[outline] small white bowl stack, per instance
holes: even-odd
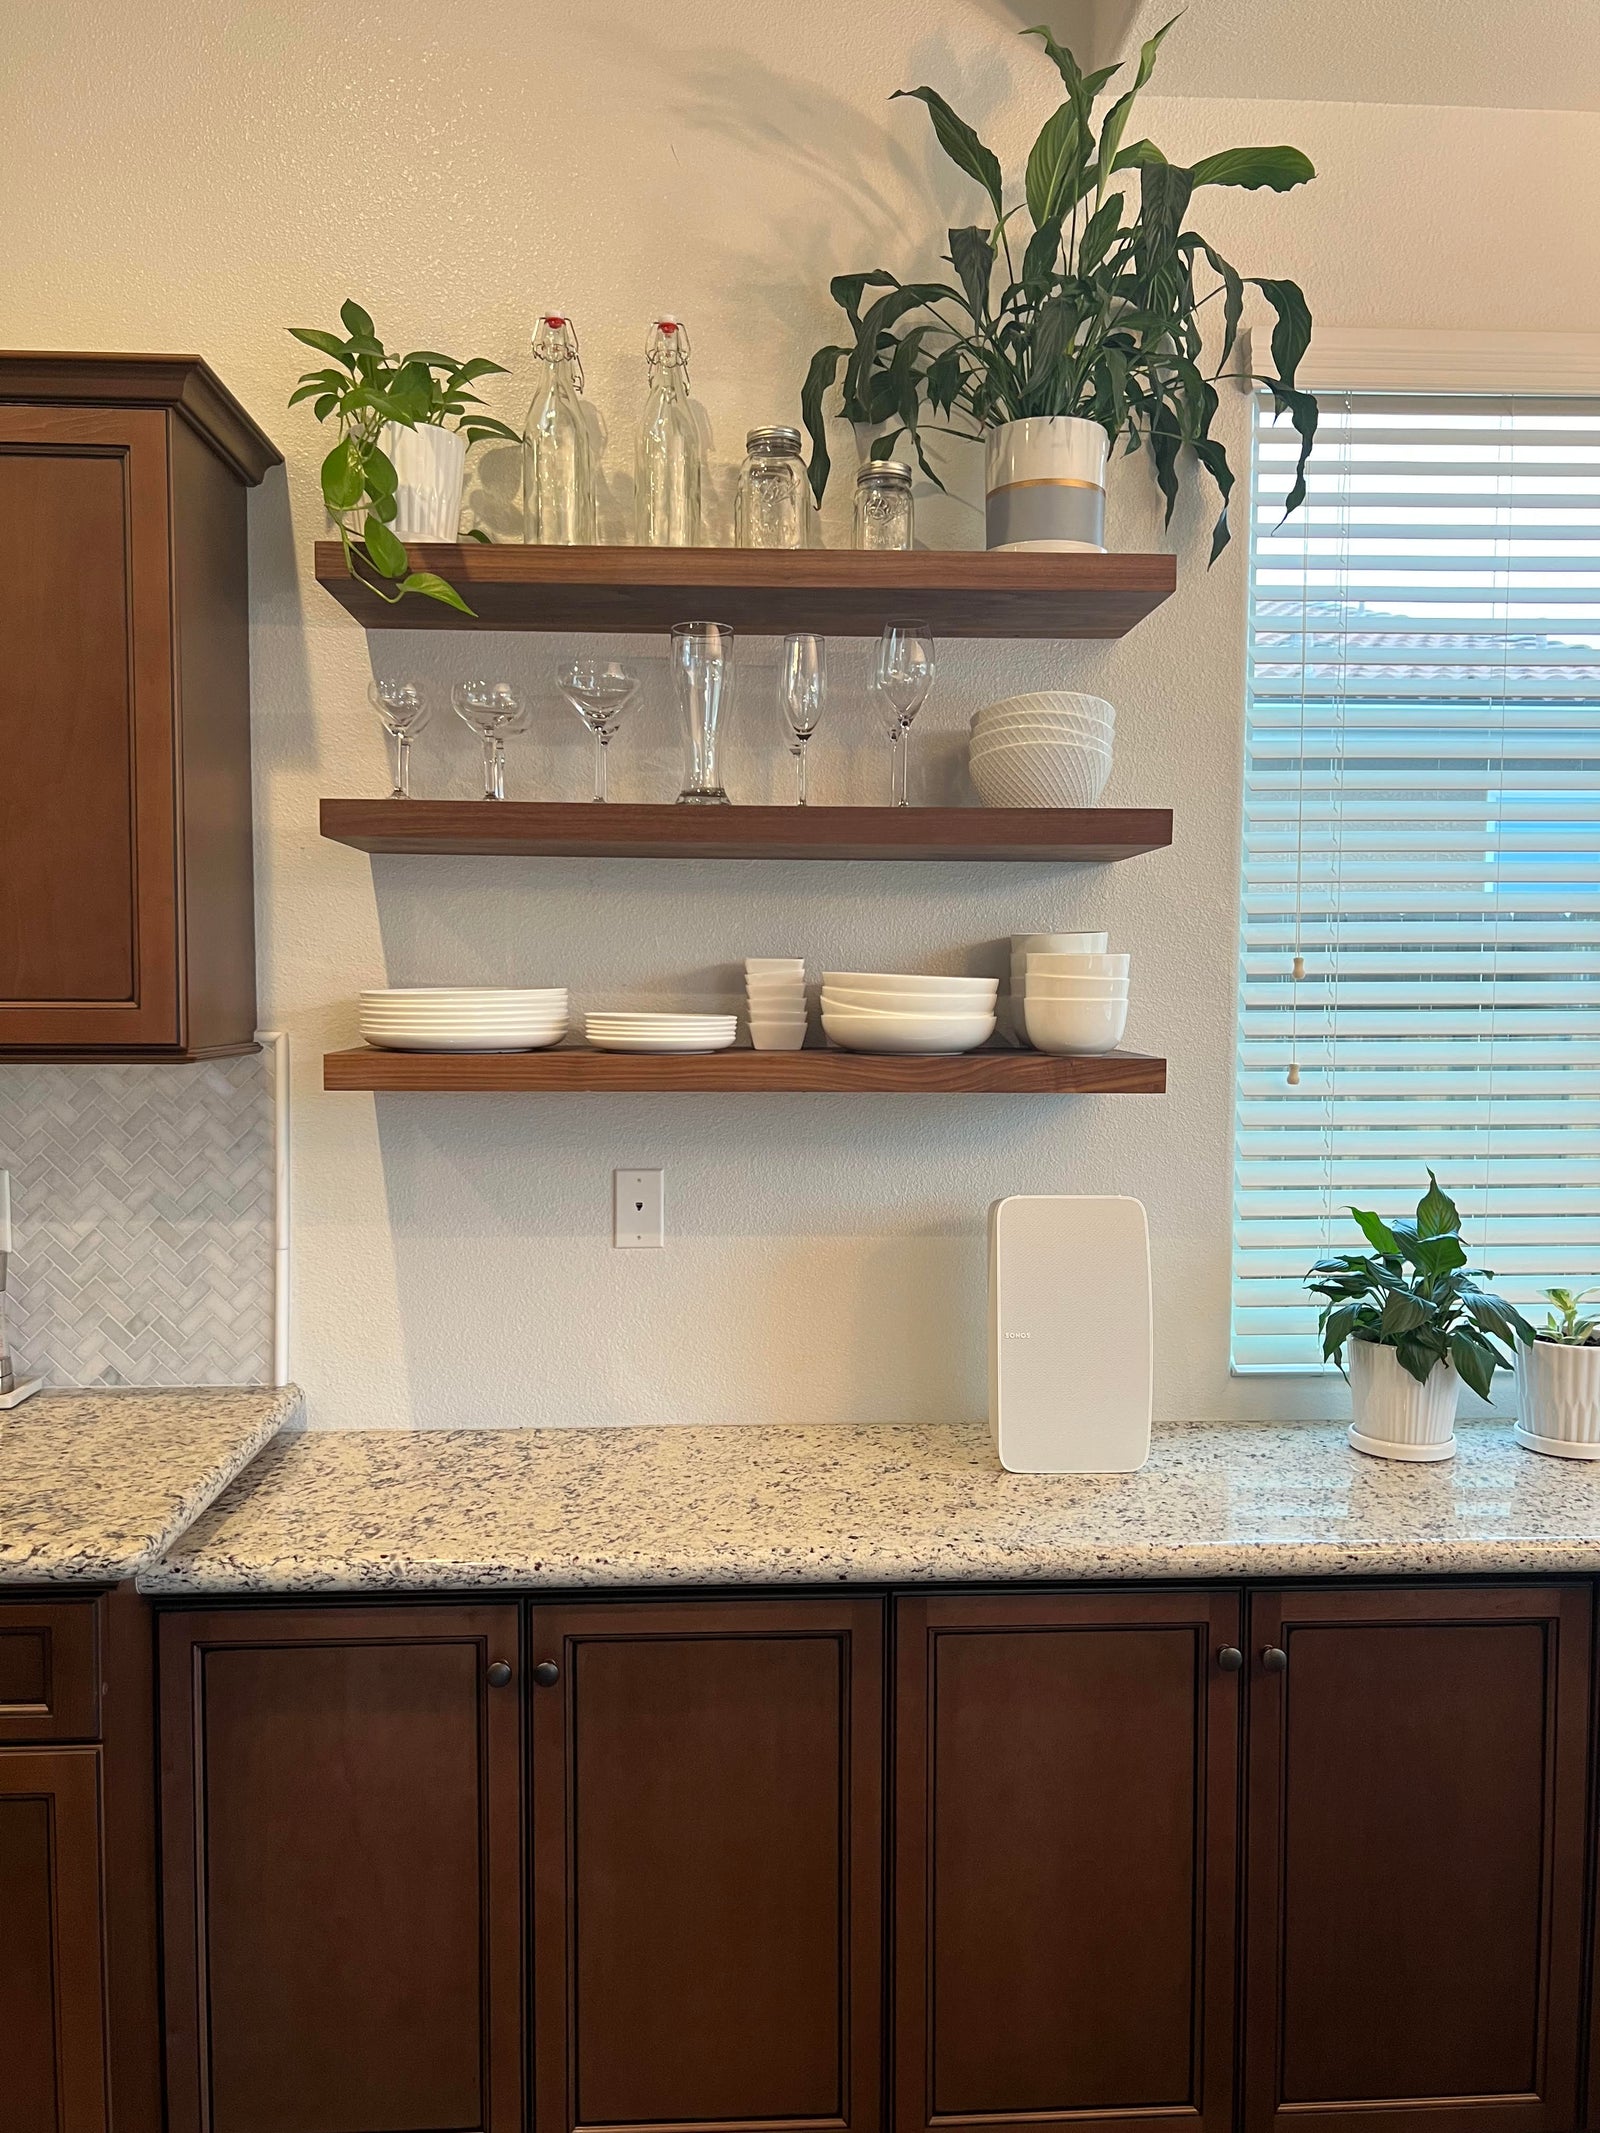
[[[715,1052],[732,1047],[737,1035],[736,1015],[681,1014],[660,1012],[620,1011],[585,1015],[585,1039],[592,1048],[607,1051],[662,1054]]]
[[[756,1051],[785,1051],[803,1048],[808,1025],[804,958],[746,958],[745,965],[748,1016],[752,1046]]]
[[[830,1041],[848,1050],[893,1054],[951,1054],[969,1051],[987,1042],[995,1032],[998,989],[997,979],[841,972],[823,973],[822,1026]]]
[[[1115,710],[1106,700],[1076,692],[1052,691],[1015,695],[982,708],[972,717],[969,759],[971,777],[985,806],[1001,808],[1088,808],[1098,803],[1112,766]]]
[[[359,998],[359,1033],[369,1045],[380,1048],[424,1052],[497,1052],[542,1049],[559,1043],[567,1032],[569,1007],[567,988],[527,988],[383,988],[364,991]]]
[[[1022,1016],[1028,1041],[1035,1049],[1054,1054],[1110,1052],[1120,1042],[1127,1022],[1129,956],[1102,952],[1048,952],[1026,954]]]

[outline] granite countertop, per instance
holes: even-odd
[[[274,1389],[46,1391],[0,1416],[0,1584],[70,1581],[110,1584],[131,1577],[172,1545],[299,1409],[301,1395],[296,1387]]]
[[[1369,1573],[1600,1570],[1600,1467],[1523,1452],[1504,1423],[1463,1424],[1458,1456],[1448,1464],[1408,1465],[1371,1459],[1349,1450],[1341,1427],[1171,1424],[1158,1429],[1150,1463],[1139,1475],[1099,1478],[1014,1476],[999,1470],[984,1426],[692,1427],[293,1434],[278,1440],[140,1583],[149,1591],[188,1592],[452,1590],[941,1580],[1199,1578]]]

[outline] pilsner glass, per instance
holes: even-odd
[[[678,797],[678,804],[729,805],[718,770],[718,748],[723,722],[732,698],[734,634],[726,625],[710,622],[692,622],[676,625],[671,632],[671,652],[675,690],[688,741],[687,780]]]

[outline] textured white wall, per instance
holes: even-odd
[[[342,295],[360,294],[388,336],[509,361],[495,410],[521,420],[531,314],[554,302],[575,314],[617,475],[629,468],[646,321],[662,305],[687,316],[720,461],[732,462],[747,423],[793,416],[804,359],[831,328],[828,273],[880,261],[903,269],[976,204],[932,154],[923,113],[887,92],[931,80],[983,127],[1012,164],[1053,102],[1051,76],[988,0],[810,0],[778,12],[729,0],[346,5],[304,0],[63,0],[3,17],[0,113],[9,213],[0,336],[13,346],[201,349],[282,444],[290,462],[251,506],[263,1018],[296,1044],[295,1365],[319,1424],[950,1418],[982,1410],[983,1211],[1003,1192],[1116,1190],[1147,1201],[1157,1257],[1159,1411],[1168,1417],[1333,1411],[1336,1386],[1229,1381],[1225,1360],[1244,551],[1205,572],[1201,511],[1184,516],[1179,596],[1120,646],[948,645],[937,697],[916,734],[926,792],[963,791],[955,737],[971,709],[999,692],[1060,682],[1106,693],[1121,713],[1111,801],[1176,806],[1174,850],[1109,870],[376,861],[318,840],[317,796],[386,790],[380,737],[363,699],[374,666],[434,680],[491,665],[540,691],[538,728],[512,762],[513,791],[582,796],[587,742],[548,686],[563,640],[363,635],[309,579],[322,440],[305,411],[281,408],[299,365],[285,324],[330,322]],[[1169,1055],[1172,1093],[1163,1099],[373,1099],[320,1093],[320,1051],[353,1038],[353,995],[369,982],[566,980],[584,1002],[709,999],[732,989],[744,953],[805,951],[815,963],[984,969],[1011,930],[1103,921],[1137,960],[1131,1041]],[[1600,328],[1595,206],[1600,124],[1591,114],[1253,101],[1152,100],[1144,127],[1178,156],[1248,140],[1296,140],[1323,172],[1299,197],[1208,196],[1208,227],[1245,269],[1298,274],[1328,323],[1501,328]],[[814,750],[819,798],[875,797],[887,773],[861,692],[864,648],[837,644],[830,720]],[[656,646],[627,643],[649,657],[650,697],[614,753],[620,796],[670,796],[677,752]],[[770,708],[771,645],[748,644],[733,785],[745,799],[787,791]],[[609,1173],[618,1162],[666,1167],[670,1244],[660,1255],[611,1251]],[[472,791],[470,740],[445,712],[419,751],[423,791]],[[1114,494],[1113,539],[1127,547],[1157,538],[1143,476],[1124,469]],[[976,544],[976,455],[955,463],[966,502],[926,512],[925,534]],[[486,453],[476,494],[487,519],[503,524],[511,470]],[[1175,38],[1206,38],[1208,0],[1196,0]]]

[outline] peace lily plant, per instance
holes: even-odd
[[[1196,458],[1222,496],[1211,558],[1226,544],[1233,473],[1213,426],[1219,404],[1215,382],[1236,354],[1246,286],[1256,288],[1274,315],[1270,367],[1257,378],[1299,433],[1300,453],[1285,509],[1300,504],[1317,420],[1316,400],[1295,383],[1312,324],[1305,298],[1293,280],[1243,275],[1186,221],[1194,195],[1213,185],[1288,191],[1315,175],[1310,159],[1290,145],[1227,149],[1188,165],[1171,162],[1150,139],[1126,140],[1135,103],[1151,76],[1171,21],[1143,45],[1131,85],[1096,119],[1096,101],[1122,71],[1122,63],[1087,73],[1045,27],[1032,29],[1068,92],[1037,137],[1026,164],[1022,201],[1009,206],[999,158],[934,88],[895,91],[926,105],[940,148],[984,193],[989,218],[948,232],[951,280],[905,282],[883,269],[837,275],[830,288],[850,327],[849,340],[819,349],[802,388],[814,491],[820,504],[830,472],[824,405],[837,384],[839,412],[852,423],[880,430],[870,455],[888,459],[905,438],[931,480],[942,487],[923,450],[929,430],[988,439],[989,546],[1101,549],[1106,451],[1118,439],[1149,454],[1171,523],[1185,452]],[[1203,322],[1220,299],[1220,332],[1214,368],[1204,370]]]

